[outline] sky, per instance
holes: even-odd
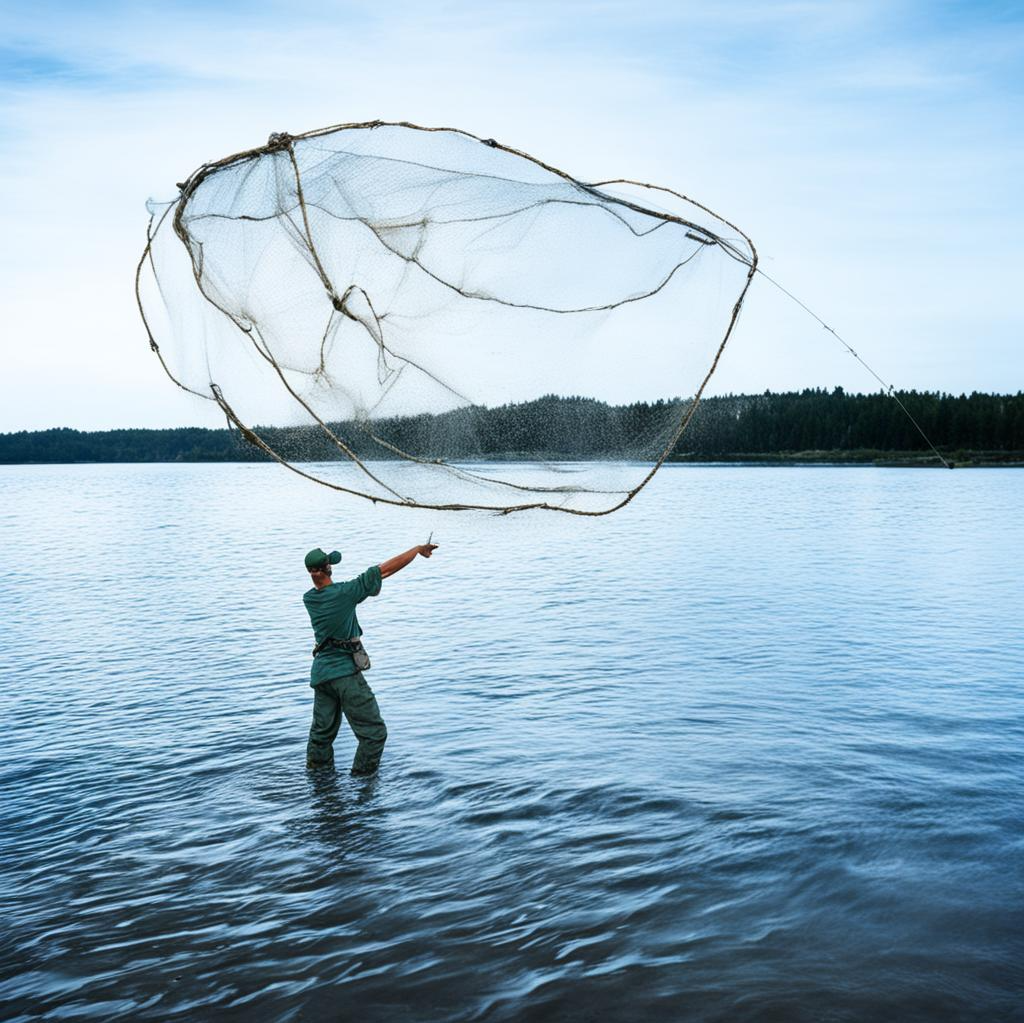
[[[203,162],[262,143],[272,131],[300,132],[339,122],[379,119],[458,127],[531,153],[585,181],[627,177],[660,183],[692,196],[742,227],[758,246],[764,268],[842,334],[883,378],[899,387],[950,391],[1024,389],[1019,281],[1024,264],[1024,7],[1016,3],[826,2],[558,2],[286,2],[122,3],[1,0],[0,5],[0,182],[2,186],[0,431],[68,426],[83,429],[223,424],[213,410],[174,389],[149,351],[134,300],[133,277],[147,227],[146,199],[173,199],[176,184]],[[872,391],[877,383],[813,320],[761,280],[756,282],[709,392],[753,392],[817,386]]]

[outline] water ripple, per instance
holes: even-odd
[[[633,505],[605,520],[455,518],[342,503],[270,466],[2,467],[0,599],[3,818],[0,822],[0,1013],[9,1020],[332,1020],[354,1014],[390,1020],[988,1020],[1022,1018],[1024,894],[1024,635],[1021,630],[1024,474],[669,466]],[[375,664],[371,678],[392,734],[378,778],[305,772],[303,753],[311,697],[301,555],[314,544],[339,546],[354,573],[433,532],[442,550],[393,579],[361,615]],[[40,570],[37,553],[57,538],[66,563],[60,580]],[[353,748],[343,728],[338,765]]]

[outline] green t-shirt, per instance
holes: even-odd
[[[360,637],[362,633],[355,611],[357,605],[370,596],[380,593],[382,579],[379,566],[372,566],[355,578],[344,582],[333,583],[322,589],[311,588],[303,596],[303,602],[310,616],[316,644],[329,637],[342,640]],[[310,686],[332,679],[355,674],[357,670],[351,655],[337,648],[328,648],[313,658]]]

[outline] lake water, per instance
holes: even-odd
[[[1024,1018],[1024,583],[1024,471],[669,465],[625,511],[594,521],[542,513],[502,518],[391,510],[340,497],[266,464],[0,467],[0,702],[4,717],[0,838],[0,1018],[121,1020],[1003,1020]],[[355,743],[344,725],[336,746],[338,773],[306,773],[304,751],[312,697],[302,555],[314,545],[345,552],[338,579],[423,541],[432,529],[440,551],[392,578],[360,614],[375,667],[368,674],[391,732],[380,776],[367,782],[346,774]]]

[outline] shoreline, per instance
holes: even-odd
[[[917,452],[889,451],[839,451],[761,452],[724,453],[712,456],[693,453],[680,453],[667,458],[664,465],[733,465],[753,467],[768,466],[869,466],[879,468],[945,468],[934,455]],[[0,466],[49,465],[114,465],[275,464],[271,459],[189,458],[176,457],[163,459],[84,459],[0,460]],[[561,454],[509,453],[485,458],[451,458],[450,463],[455,465],[496,464],[513,464],[531,462],[574,463],[589,462],[635,462],[639,465],[651,465],[654,461],[618,457],[598,458],[579,458]],[[1024,468],[1024,452],[956,451],[942,454],[956,468]],[[349,464],[346,459],[297,461],[297,465]],[[401,461],[394,459],[365,459],[369,462]]]
[[[888,394],[850,394],[838,389],[703,397],[684,433],[672,442],[668,460],[674,463],[803,465],[807,464],[942,465],[942,458],[960,467],[1024,465],[1024,394],[950,394],[912,391],[899,392],[900,401],[916,415],[930,442],[925,443]],[[343,445],[309,423],[253,428],[284,462],[332,462],[353,453],[363,461],[391,461],[393,451],[412,452],[418,460],[481,462],[641,461],[649,467],[678,429],[682,401],[678,398],[613,405],[593,398],[548,396],[495,407],[463,406],[443,412],[399,415],[375,419],[371,431],[361,419],[332,420],[329,428],[346,441]],[[0,464],[54,464],[180,462],[263,462],[269,456],[243,432],[223,426],[81,430],[68,427],[0,433]]]
[[[711,458],[706,456],[681,454],[673,456],[666,461],[674,463],[708,464],[712,463],[756,465],[828,465],[832,466],[867,465],[882,468],[944,468],[935,455],[929,453],[897,451],[834,451],[777,452],[773,453],[730,453]],[[1024,452],[964,451],[941,453],[956,468],[1024,468]]]

